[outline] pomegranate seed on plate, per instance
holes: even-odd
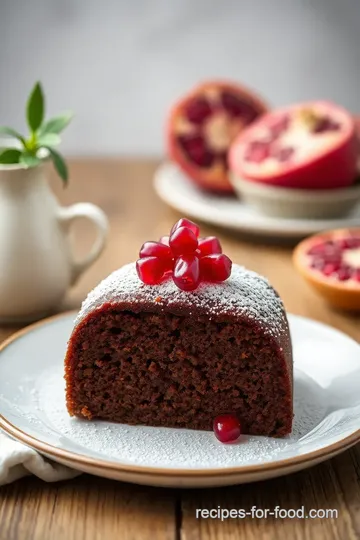
[[[198,242],[197,238],[194,233],[189,227],[182,226],[178,228],[171,234],[169,243],[173,254],[176,256],[188,254],[193,254],[198,246]]]
[[[199,239],[198,243],[198,247],[200,254],[200,256],[204,256],[212,254],[218,254],[222,253],[222,249],[219,241],[216,237],[212,236],[211,236]]]
[[[164,275],[165,271],[165,267],[163,261],[157,257],[145,257],[137,260],[136,265],[137,274],[142,282],[149,285],[154,285],[160,283]]]
[[[171,229],[170,234],[170,236],[178,229],[181,227],[185,227],[191,230],[196,237],[197,238],[198,238],[200,230],[199,226],[197,225],[193,222],[192,221],[185,218],[182,218],[176,222]]]
[[[240,423],[238,419],[235,414],[224,414],[216,417],[213,423],[213,427],[214,433],[216,437],[219,441],[224,443],[237,441],[241,434],[241,430]]]
[[[223,281],[227,279],[231,274],[232,262],[226,255],[222,254],[213,254],[200,258],[200,270],[201,278],[205,280],[214,281]]]
[[[183,255],[178,258],[175,263],[173,274],[173,280],[177,287],[185,291],[190,291],[196,289],[200,282],[199,261],[198,257],[194,255]]]

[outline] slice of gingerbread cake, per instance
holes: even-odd
[[[231,262],[221,251],[221,246],[215,237],[199,239],[199,228],[184,218],[174,226],[169,237],[163,237],[160,242],[146,242],[141,249],[139,260],[115,271],[92,291],[84,302],[69,341],[65,362],[66,396],[69,414],[88,419],[95,418],[129,424],[211,430],[216,416],[230,413],[239,419],[243,432],[256,435],[283,436],[291,432],[293,416],[293,367],[291,342],[287,318],[281,299],[266,279]]]

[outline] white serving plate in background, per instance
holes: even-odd
[[[212,194],[198,189],[174,163],[163,163],[155,173],[154,184],[155,189],[160,198],[173,208],[187,216],[215,226],[224,228],[239,232],[274,238],[298,239],[327,229],[344,228],[360,225],[360,204],[356,207],[354,211],[346,217],[334,219],[300,219],[269,217],[264,215],[236,197],[231,197]]]

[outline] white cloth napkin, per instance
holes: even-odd
[[[64,466],[51,461],[45,458],[33,449],[15,440],[0,432],[0,486],[10,483],[24,476],[32,474],[47,482],[53,482],[73,478],[79,475],[80,473]]]

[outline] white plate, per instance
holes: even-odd
[[[243,436],[237,444],[226,445],[219,443],[211,432],[123,425],[99,421],[86,421],[68,418],[64,401],[63,358],[75,314],[65,314],[28,327],[3,345],[0,354],[0,426],[7,432],[53,459],[76,469],[111,478],[145,484],[179,487],[191,487],[227,485],[278,476],[304,468],[324,460],[355,444],[360,438],[360,348],[358,344],[339,332],[319,323],[295,316],[289,316],[295,355],[295,416],[293,434],[285,439]]]
[[[165,202],[178,211],[186,215],[210,224],[241,232],[276,238],[287,238],[298,239],[327,229],[342,228],[360,225],[360,204],[347,218],[321,220],[317,219],[289,219],[264,216],[235,197],[212,195],[198,189],[174,163],[165,163],[156,171],[154,184],[156,192]]]

